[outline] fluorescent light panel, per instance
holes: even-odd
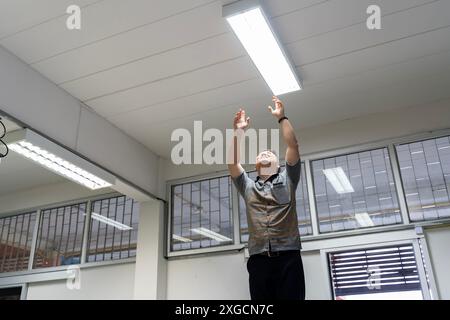
[[[365,227],[373,227],[374,225],[374,224],[368,213],[364,212],[366,213],[355,213],[355,218],[360,226]]]
[[[233,240],[220,234],[205,228],[201,227],[199,228],[194,228],[190,230],[196,233],[207,237],[217,241],[220,242],[228,242]]]
[[[324,169],[323,172],[327,178],[330,183],[338,194],[352,193],[355,192],[347,176],[342,168],[343,167],[335,167],[337,168]]]
[[[100,177],[96,174],[92,174],[89,170],[97,172],[104,171],[97,168],[93,165],[61,147],[28,129],[12,133],[8,141],[8,147],[15,152],[60,175],[68,179],[93,190],[109,187],[113,184]],[[108,177],[108,180],[113,181],[112,176],[102,172],[103,176]],[[86,167],[90,169],[85,170]]]
[[[187,243],[192,242],[194,241],[185,237],[180,236],[175,234],[174,233],[172,237],[175,241],[176,240]]]
[[[91,218],[97,220],[97,221],[105,223],[114,227],[120,230],[124,231],[128,231],[133,229],[133,228],[129,226],[116,221],[107,217],[106,217],[94,212],[91,212]]]
[[[258,1],[250,1],[242,0],[223,7],[223,15],[227,20],[240,41],[264,79],[272,91],[274,95],[279,95],[295,91],[301,90],[301,84],[295,73],[294,69],[289,62],[271,28],[261,6]]]

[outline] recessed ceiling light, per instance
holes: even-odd
[[[295,91],[301,90],[301,82],[296,73],[295,67],[291,64],[272,28],[260,2],[256,0],[242,0],[223,6],[223,17],[225,17],[262,76],[272,91],[274,95],[279,95]]]
[[[115,181],[115,177],[104,170],[101,169],[80,157],[29,129],[24,129],[12,132],[8,135],[6,140],[8,145],[11,150],[31,160],[55,173],[84,186],[90,189],[94,190],[112,186]]]

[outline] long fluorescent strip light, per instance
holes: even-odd
[[[172,238],[175,240],[182,242],[189,243],[189,242],[193,242],[194,241],[185,237],[180,236],[175,234],[173,234]]]
[[[129,226],[118,222],[114,220],[101,215],[94,212],[91,213],[91,218],[97,220],[97,221],[105,223],[114,227],[120,230],[124,231],[128,231],[133,229],[133,228]]]
[[[365,227],[373,227],[374,225],[373,221],[368,214],[369,213],[355,213],[355,218],[360,225],[360,226]]]
[[[114,180],[113,176],[72,153],[60,146],[56,144],[28,129],[16,131],[8,135],[7,143],[9,148],[15,152],[25,157],[34,161],[38,164],[68,179],[93,190],[99,189],[111,186]]]
[[[228,242],[233,240],[220,234],[205,228],[201,227],[199,228],[195,228],[190,230],[196,233],[207,237],[217,241],[220,242]]]
[[[301,83],[275,35],[259,1],[253,0],[241,0],[223,7],[223,16],[225,17],[257,68],[275,96],[295,91],[301,90]]]
[[[323,172],[335,190],[338,194],[352,193],[355,192],[347,176],[342,168],[343,167],[335,167],[337,168],[325,169],[324,168]]]

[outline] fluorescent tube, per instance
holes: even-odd
[[[192,229],[191,230],[196,233],[207,237],[217,241],[220,242],[228,242],[233,240],[220,234],[205,228],[201,227],[200,228],[196,228]]]
[[[336,168],[324,169],[323,172],[327,178],[330,183],[338,194],[342,194],[355,192],[347,176],[341,166]]]
[[[105,223],[114,227],[120,230],[125,231],[132,230],[133,228],[129,226],[118,222],[114,220],[96,213],[94,212],[91,213],[91,218],[97,220],[97,221]]]
[[[99,168],[62,147],[47,139],[28,129],[24,129],[10,133],[7,138],[8,147],[13,151],[62,176],[86,187],[93,190],[110,187],[115,179],[112,175]]]
[[[276,37],[262,8],[258,1],[248,1],[242,0],[223,7],[223,15],[227,20],[230,25],[264,79],[272,91],[274,95],[279,95],[295,91],[301,90],[301,83]]]
[[[367,212],[363,212],[365,213],[357,213],[355,214],[355,218],[360,225],[360,226],[365,227],[373,227],[374,225],[374,224]]]
[[[180,236],[175,234],[174,233],[172,237],[175,241],[176,240],[187,243],[192,242],[194,241],[185,237]]]

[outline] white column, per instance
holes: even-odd
[[[149,299],[153,300],[160,299],[166,299],[167,275],[167,261],[164,257],[164,239],[165,235],[164,224],[164,206],[162,202],[157,200],[151,200],[140,204],[140,216],[137,251],[135,275],[135,280],[134,299]]]

